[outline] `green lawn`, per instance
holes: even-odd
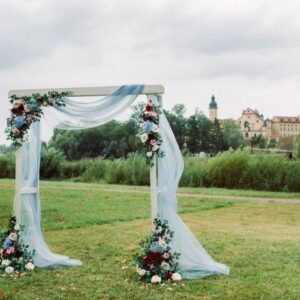
[[[4,292],[7,299],[191,299],[299,299],[300,295],[300,204],[284,203],[266,203],[209,199],[184,196],[179,197],[179,212],[210,254],[217,260],[231,266],[230,276],[214,276],[199,280],[186,280],[175,285],[156,286],[140,283],[130,263],[132,253],[138,246],[138,241],[150,232],[150,205],[149,194],[145,187],[135,187],[89,184],[69,182],[41,182],[42,220],[45,237],[52,250],[83,261],[83,267],[52,269],[40,269],[17,280],[7,277],[0,277],[0,287]],[[0,179],[0,224],[5,227],[11,209],[14,190],[13,181]],[[263,192],[243,191],[226,191],[218,189],[190,189],[180,189],[181,193],[198,193],[224,195],[238,195],[245,196],[245,192],[250,196],[267,197]],[[269,197],[294,198],[295,194],[270,193]]]

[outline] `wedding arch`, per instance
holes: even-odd
[[[228,274],[230,268],[213,260],[187,226],[177,214],[176,190],[184,168],[182,156],[171,128],[163,112],[159,119],[159,131],[163,142],[160,147],[164,153],[164,157],[158,159],[157,154],[153,156],[150,172],[151,202],[151,209],[152,221],[156,218],[168,220],[169,225],[175,235],[172,244],[173,250],[181,254],[179,260],[179,270],[183,278],[193,279],[215,274]],[[139,95],[146,95],[149,103],[162,106],[162,95],[164,91],[164,87],[160,85],[126,85],[118,87],[101,87],[79,88],[49,89],[21,90],[11,90],[8,96],[27,97],[37,93],[44,94],[51,90],[59,92],[68,91],[72,92],[72,96],[63,98],[65,106],[55,105],[45,108],[43,117],[48,123],[55,124],[56,128],[70,130],[96,127],[113,119],[132,104]],[[78,266],[82,264],[80,260],[72,259],[66,256],[54,253],[50,250],[45,241],[41,229],[39,190],[39,177],[41,142],[40,131],[40,122],[33,122],[29,130],[29,138],[16,152],[16,186],[14,202],[14,213],[19,223],[26,226],[22,237],[24,241],[30,248],[35,250],[35,264],[39,267],[74,266]],[[79,98],[93,96],[92,101],[86,101]],[[100,97],[94,101],[94,96]]]

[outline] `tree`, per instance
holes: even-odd
[[[253,146],[257,146],[261,149],[262,149],[266,148],[267,142],[267,141],[262,135],[261,133],[260,135],[252,137],[250,142],[251,144],[251,148],[255,147]]]
[[[189,151],[193,154],[203,152],[207,153],[210,152],[210,131],[212,127],[212,122],[202,113],[197,113],[193,115],[187,120],[187,147]]]
[[[293,149],[293,157],[298,158],[296,159],[300,159],[300,135],[298,135],[298,136],[294,138]]]
[[[187,120],[184,115],[184,114],[186,110],[185,106],[182,104],[177,104],[172,108],[171,112],[164,110],[164,112],[167,118],[175,136],[177,142],[180,148],[181,149],[182,149],[184,145],[186,140],[187,128]]]
[[[239,128],[236,124],[234,120],[226,120],[222,122],[223,133],[224,135],[225,148],[228,149],[230,148],[237,149],[244,144],[244,140],[242,135],[240,132]]]
[[[210,152],[212,155],[216,155],[217,153],[226,149],[226,145],[223,132],[219,122],[217,119],[215,119],[211,128],[210,133]]]

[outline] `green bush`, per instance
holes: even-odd
[[[14,178],[15,176],[15,156],[12,154],[5,154],[1,155],[0,156],[0,178]]]
[[[240,150],[223,152],[212,158],[188,157],[184,157],[185,167],[183,175],[180,181],[180,186],[195,187],[210,187],[233,188],[278,191],[300,192],[300,160],[290,160],[285,157],[280,155],[259,153],[257,154],[252,154],[247,150]],[[64,155],[56,149],[50,147],[42,150],[41,169],[41,178],[48,178],[64,179],[71,178],[81,181],[88,182],[105,182],[111,184],[144,185],[149,185],[150,182],[149,169],[145,162],[145,158],[137,154],[132,154],[126,159],[120,159],[110,160],[99,157],[94,159],[88,158],[77,161],[65,161]],[[0,156],[0,178],[14,178],[14,156],[10,154]]]
[[[62,164],[65,160],[65,158],[64,154],[60,151],[52,147],[48,148],[43,148],[41,154],[41,161],[40,172],[41,178],[47,179],[52,178],[61,178],[63,173],[62,170]]]

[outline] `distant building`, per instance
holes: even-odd
[[[257,136],[261,135],[265,138],[270,139],[277,139],[281,137],[295,136],[300,134],[300,116],[295,117],[287,116],[275,116],[271,119],[264,119],[264,116],[256,110],[248,108],[242,111],[242,115],[235,121],[245,139],[250,139]],[[212,95],[211,100],[209,104],[209,118],[213,123],[215,119],[218,119],[218,106],[214,95]],[[220,120],[221,123],[225,120]]]
[[[239,127],[242,134],[245,139],[249,139],[261,135],[268,139],[277,139],[281,137],[291,136],[295,136],[300,134],[300,117],[293,117],[275,116],[271,119],[264,119],[263,115],[256,110],[248,108],[242,112],[242,116],[236,120],[236,123]]]
[[[217,111],[218,113],[218,109],[217,102],[215,100],[215,96],[213,95],[212,94],[211,101],[209,104],[209,119],[213,122],[218,118]]]
[[[278,116],[274,116],[272,119],[272,130],[271,135],[274,136],[278,137],[295,136],[300,134],[300,116],[296,117]]]
[[[268,120],[264,120],[263,115],[261,114],[256,110],[249,108],[245,109],[247,110],[243,110],[241,117],[236,120],[236,124],[238,125],[243,136],[246,139],[261,135],[265,137],[269,137],[271,132],[271,122]]]

